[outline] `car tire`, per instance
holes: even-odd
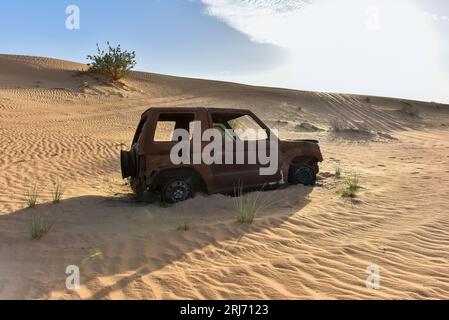
[[[316,181],[316,172],[312,167],[304,165],[299,165],[301,166],[294,167],[292,173],[291,182],[294,184],[301,184],[307,186],[311,186],[315,185]]]
[[[193,190],[192,186],[186,179],[180,178],[176,178],[169,180],[163,184],[161,190],[161,194],[163,202],[170,204],[181,202],[193,197]]]

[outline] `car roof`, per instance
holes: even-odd
[[[149,113],[154,112],[195,112],[200,110],[204,110],[209,112],[230,113],[251,113],[251,111],[247,109],[227,108],[221,108],[199,107],[152,107],[154,108],[150,108],[143,113],[141,117],[145,117],[149,115]]]

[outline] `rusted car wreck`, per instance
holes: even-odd
[[[121,166],[123,179],[129,178],[134,192],[139,195],[149,191],[159,194],[164,202],[173,203],[185,200],[193,196],[195,192],[218,193],[232,193],[238,185],[248,189],[293,184],[314,185],[319,168],[318,163],[324,161],[317,140],[281,140],[250,110],[208,108],[198,107],[196,108],[151,108],[144,113],[138,126],[133,140],[131,150],[121,152]],[[276,166],[274,171],[261,174],[268,165],[265,161],[251,159],[251,152],[260,152],[261,145],[268,146],[270,156]],[[202,158],[197,154],[205,151],[209,142],[197,137],[209,136],[207,140],[222,139],[221,147],[209,148],[208,152],[215,161],[197,161]],[[242,129],[251,129],[258,134],[249,138],[241,134]],[[179,147],[180,139],[176,132],[185,132],[184,148]],[[186,161],[173,161],[174,154]],[[213,135],[207,134],[211,129],[216,131]]]

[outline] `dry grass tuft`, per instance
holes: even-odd
[[[361,190],[364,189],[361,185],[360,182],[360,177],[359,175],[354,173],[348,177],[344,180],[343,185],[339,191],[342,196],[343,197],[352,198],[356,198]]]
[[[27,201],[28,208],[35,208],[37,204],[39,196],[39,193],[37,185],[34,185],[32,188],[27,191],[26,198],[26,203]]]
[[[177,230],[180,231],[189,231],[190,229],[190,227],[188,223],[186,222],[184,222],[178,226]]]
[[[56,204],[60,203],[64,194],[65,190],[65,188],[60,182],[56,183],[53,191],[52,194],[53,203]]]
[[[336,164],[335,167],[335,173],[334,173],[336,178],[338,179],[341,178],[342,174],[341,164],[340,166],[340,164]]]
[[[49,233],[53,226],[53,223],[48,222],[39,214],[34,214],[31,221],[29,228],[30,235],[32,240],[39,240]]]
[[[251,224],[253,223],[256,217],[260,212],[273,204],[273,201],[271,201],[270,197],[264,197],[262,191],[244,194],[243,190],[243,186],[236,189],[235,188],[234,208],[236,215],[237,221],[242,224],[246,223]]]

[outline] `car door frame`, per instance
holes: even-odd
[[[214,177],[213,179],[215,188],[218,192],[232,191],[238,188],[248,189],[272,184],[283,180],[279,164],[275,175],[270,176],[264,176],[260,174],[260,169],[264,167],[258,163],[254,165],[252,164],[235,164],[236,156],[236,143],[233,141],[233,152],[234,164],[225,164],[225,138],[223,138],[222,149],[222,164],[211,164],[211,171]],[[278,139],[267,126],[253,113],[249,111],[243,110],[238,113],[233,110],[233,114],[240,116],[250,116],[267,134],[267,138],[266,142],[268,146],[271,139]],[[225,110],[211,110],[209,113],[209,127],[213,129],[213,114],[223,114],[230,113]],[[247,158],[249,146],[249,141],[244,141],[244,145],[245,161]]]

